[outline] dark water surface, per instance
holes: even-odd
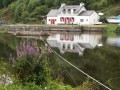
[[[74,33],[65,32],[63,33],[55,33],[47,38],[46,41],[54,50],[64,58],[77,67],[96,79],[104,84],[108,86],[114,90],[120,90],[120,35],[115,33],[88,33],[90,32],[82,33],[77,32],[79,33],[72,32]],[[67,63],[62,59],[55,54],[53,54],[49,57],[51,58],[50,61],[51,65],[55,71],[56,74],[60,71],[59,74],[60,75],[58,78],[66,83],[68,83],[74,86],[81,84],[85,79],[86,81],[86,76],[77,70]],[[56,77],[58,75],[54,76]],[[63,78],[62,76],[63,74]]]

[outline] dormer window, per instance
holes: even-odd
[[[67,11],[70,15],[71,13],[71,9],[68,9]]]
[[[76,9],[73,9],[73,13],[75,13]]]
[[[66,9],[64,9],[61,11],[65,14],[66,13]]]

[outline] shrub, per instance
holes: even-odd
[[[12,81],[13,77],[13,76],[10,71],[10,67],[9,63],[5,62],[5,59],[3,58],[1,59],[0,60],[0,67],[1,65],[0,72],[0,84],[4,86],[8,85],[12,83],[13,83],[13,79]],[[0,86],[0,90],[3,90],[1,88]]]
[[[54,81],[50,82],[46,87],[45,86],[46,90],[74,90],[71,86],[63,84],[64,83],[60,83],[56,81]]]
[[[44,90],[42,88],[34,83],[27,83],[24,85],[20,83],[17,84],[9,85],[5,87],[1,85],[0,86],[0,90]]]
[[[80,86],[75,89],[77,90],[100,90],[100,87],[96,84],[98,83],[88,80],[84,81],[86,82],[82,82],[84,83]]]
[[[20,43],[19,47],[16,49],[16,53],[17,55],[15,59],[14,59],[12,55],[10,55],[9,60],[9,61],[13,63],[13,69],[17,79],[21,82],[23,83],[28,82],[34,82],[38,85],[45,85],[48,81],[49,83],[50,77],[50,70],[47,66],[47,49],[48,51],[47,47],[44,46],[40,47],[37,45],[37,42],[27,41],[23,41],[25,42]]]

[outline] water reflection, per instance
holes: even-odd
[[[55,47],[59,49],[61,53],[70,52],[79,53],[79,55],[83,55],[84,50],[87,48],[92,49],[96,47],[97,46],[101,46],[100,42],[102,38],[102,34],[96,33],[81,33],[83,34],[75,33],[56,33],[58,34],[54,34],[50,36],[47,38],[47,42],[51,47]]]
[[[107,42],[107,44],[120,47],[120,37],[108,37]]]

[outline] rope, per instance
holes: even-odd
[[[79,71],[91,79],[95,81],[102,86],[109,90],[113,90],[112,89],[102,83],[94,78],[83,71],[68,61],[60,55],[55,51],[45,42],[42,37],[40,37],[42,41],[43,40],[43,42],[47,45],[48,45],[48,46],[53,52],[67,63],[73,67],[77,70]]]
[[[77,82],[73,79],[71,75],[63,63],[58,59],[59,61],[62,65],[69,75],[71,79],[71,81],[72,79],[74,83],[78,86]]]

